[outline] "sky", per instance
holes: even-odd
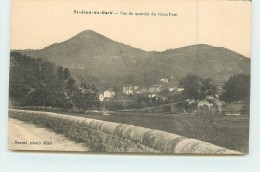
[[[197,44],[207,44],[219,47],[225,47],[244,55],[250,58],[251,44],[251,2],[247,1],[206,0],[144,0],[140,1],[134,0],[112,0],[108,1],[80,0],[13,0],[11,11],[11,49],[41,49],[54,43],[62,42],[85,30],[92,30],[101,34],[113,40],[149,51],[161,51]],[[74,13],[75,10],[80,11],[104,11],[116,13],[112,15],[92,14],[79,14]],[[177,14],[177,16],[159,16],[158,13],[170,14]],[[135,13],[149,13],[149,16],[136,16]],[[128,15],[121,15],[120,11],[128,13]],[[156,13],[156,16],[152,16],[151,13]],[[130,11],[134,15],[129,15]]]

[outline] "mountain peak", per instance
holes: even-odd
[[[85,30],[79,33],[80,34],[98,34],[98,33],[92,30]]]
[[[81,32],[75,36],[73,37],[87,37],[85,38],[94,37],[99,37],[106,38],[106,37],[92,30],[86,30]]]

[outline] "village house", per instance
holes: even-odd
[[[99,96],[99,100],[101,101],[105,101],[103,100],[108,99],[114,97],[116,93],[115,92],[114,90],[110,89],[106,90],[105,91],[100,93]]]
[[[107,90],[105,91],[104,92],[104,98],[110,98],[115,96],[115,91],[111,90]]]
[[[153,98],[158,101],[165,102],[169,99],[168,98],[167,96],[160,95],[156,93],[152,93],[148,95],[149,98]]]
[[[156,98],[159,98],[157,99],[163,102],[165,102],[169,99],[168,98],[167,96],[160,95],[156,95]]]
[[[161,85],[156,85],[149,87],[148,92],[151,93],[157,93],[161,91],[160,86]]]
[[[177,88],[173,87],[169,87],[169,91],[171,92],[175,90]]]
[[[123,93],[128,95],[136,93],[139,91],[140,87],[139,86],[125,85],[127,86],[123,86]]]
[[[164,83],[169,83],[169,80],[166,78],[162,78],[160,81]]]
[[[141,94],[148,93],[149,92],[147,88],[143,88],[142,90],[141,88],[138,92],[137,90],[137,94]]]
[[[184,91],[184,88],[177,88],[177,91],[180,92]]]
[[[157,94],[153,93],[152,93],[148,95],[149,98],[153,98],[156,97]]]

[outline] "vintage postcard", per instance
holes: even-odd
[[[249,137],[251,38],[251,1],[237,0],[154,0],[132,1],[112,0],[108,1],[90,0],[13,0],[11,12],[10,90],[9,103],[9,150],[70,151],[177,154],[248,154]]]

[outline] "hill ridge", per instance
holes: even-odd
[[[76,78],[81,81],[87,81],[101,86],[114,85],[122,85],[128,83],[142,85],[149,84],[151,85],[159,82],[160,78],[172,78],[176,84],[180,78],[184,77],[188,74],[196,74],[204,78],[211,78],[216,81],[221,83],[227,80],[231,75],[243,73],[250,74],[250,59],[238,53],[223,47],[215,47],[210,45],[204,44],[191,45],[183,47],[161,51],[146,51],[115,41],[100,34],[92,30],[85,30],[67,40],[60,43],[56,43],[39,50],[13,50],[36,58],[43,58],[51,61],[57,65],[68,67]]]

